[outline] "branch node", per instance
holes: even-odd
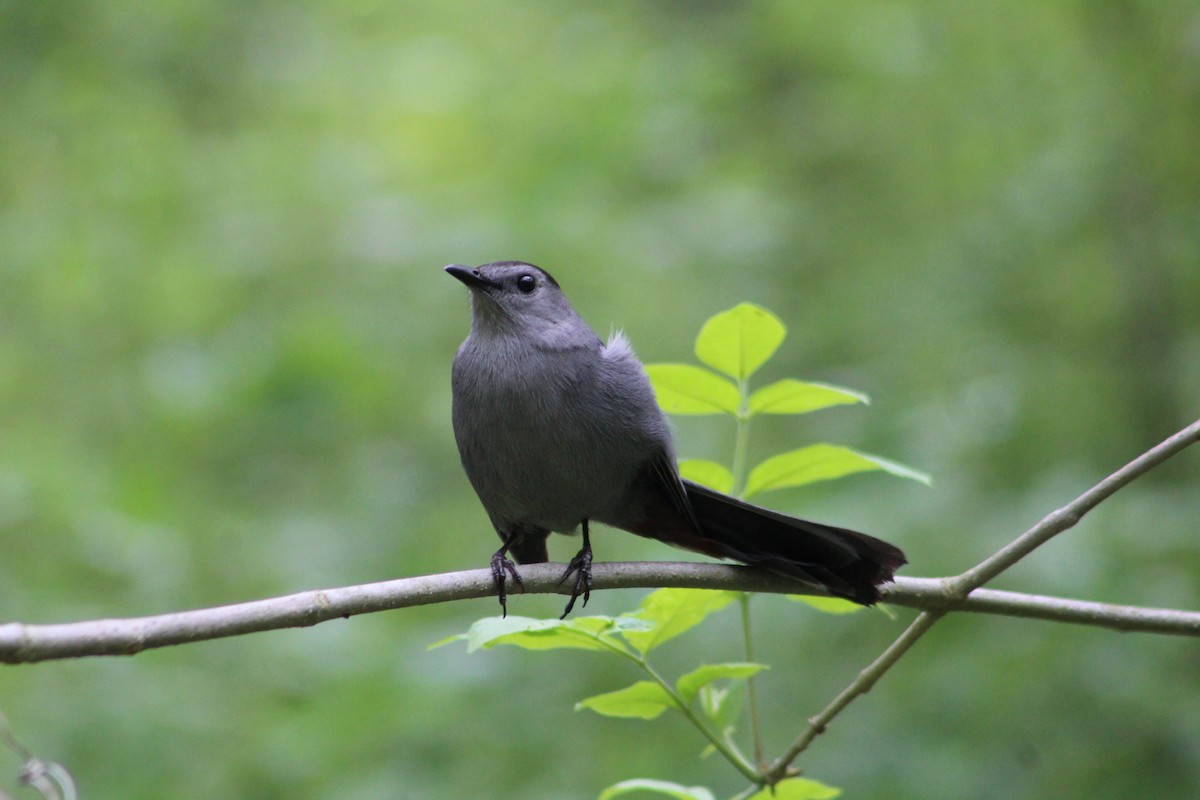
[[[1045,528],[1054,532],[1060,532],[1068,529],[1074,526],[1082,519],[1082,515],[1075,509],[1070,506],[1064,506],[1050,513],[1043,521]]]
[[[945,578],[939,581],[940,596],[943,600],[939,608],[944,611],[952,610],[960,607],[965,604],[971,593],[976,587],[971,577],[972,571],[955,576]]]

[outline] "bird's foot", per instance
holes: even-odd
[[[502,617],[506,617],[507,613],[506,601],[507,597],[506,585],[508,576],[510,576],[522,593],[525,588],[524,583],[513,562],[507,558],[502,549],[493,555],[491,561],[491,571],[493,580],[502,610]]]
[[[592,582],[592,551],[590,545],[585,545],[571,560],[559,581],[560,586],[574,575],[571,597],[560,619],[564,619],[571,612],[577,599],[582,594],[584,607],[590,598],[590,590]]]

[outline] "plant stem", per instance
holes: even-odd
[[[680,711],[723,756],[748,779],[760,786],[764,783],[763,774],[745,758],[735,745],[717,734],[695,713],[687,702],[679,695],[674,686],[661,676],[644,657],[602,635],[584,632],[580,632],[583,636],[603,646],[615,655],[621,656],[633,662],[667,693]]]
[[[751,416],[749,410],[749,391],[748,384],[744,379],[738,382],[738,388],[740,397],[738,413],[736,419],[736,432],[732,466],[733,482],[731,493],[735,496],[741,498],[744,493],[746,482],[746,466],[749,436],[749,429]]]
[[[646,674],[664,690],[687,719],[695,726],[724,757],[748,779],[758,786],[764,785],[764,776],[745,757],[736,747],[712,730],[691,708],[678,693],[672,685],[668,682],[644,659],[631,653],[628,654],[641,667]]]
[[[762,735],[761,720],[759,712],[757,691],[756,676],[752,674],[747,680],[747,702],[753,741],[755,763],[762,769],[766,766]],[[743,631],[744,658],[747,663],[755,663],[753,647],[753,636],[750,613],[750,594],[743,592],[738,595],[741,611],[741,619]]]

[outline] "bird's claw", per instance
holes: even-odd
[[[507,613],[506,601],[507,597],[506,585],[508,576],[510,576],[523,594],[525,587],[524,583],[514,563],[505,556],[504,552],[500,551],[494,554],[491,561],[491,572],[496,591],[502,610],[502,617],[506,617]]]
[[[592,583],[592,554],[590,546],[585,546],[571,560],[559,581],[559,585],[564,584],[574,573],[574,581],[570,599],[560,619],[564,619],[571,612],[577,599],[582,593],[583,599],[583,606],[585,606],[590,598],[590,590]]]

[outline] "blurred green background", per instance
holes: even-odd
[[[872,531],[905,547],[913,576],[962,571],[1144,449],[1197,417],[1200,397],[1200,9],[1193,1],[929,3],[792,2],[694,3],[179,2],[3,2],[0,17],[0,620],[47,622],[166,612],[296,591],[483,566],[497,542],[460,469],[449,424],[449,363],[468,326],[466,293],[440,266],[515,258],[545,266],[601,334],[621,325],[646,361],[686,360],[703,319],[744,299],[766,305],[788,324],[791,336],[760,380],[797,376],[866,390],[874,405],[761,423],[752,458],[825,439],[881,454],[933,473],[933,489],[876,474],[760,498],[774,507]],[[680,721],[625,722],[572,711],[573,701],[635,680],[629,668],[590,654],[424,650],[497,607],[483,599],[142,654],[0,669],[0,705],[27,746],[70,767],[87,798],[587,798],[619,779],[642,776],[710,786],[726,797],[744,786]],[[801,760],[806,773],[862,798],[1185,797],[1200,791],[1200,656],[1193,641],[981,617],[947,620]],[[1192,608],[1200,604],[1200,453],[1188,453],[1120,494],[994,585],[1098,600]],[[775,752],[912,617],[824,617],[775,596],[756,599],[769,746]],[[740,657],[732,611],[669,648],[664,670]],[[729,461],[733,430],[717,418],[678,420],[680,455]],[[600,560],[682,558],[660,544],[600,533]],[[612,614],[635,606],[642,593],[597,594],[587,610]],[[560,598],[515,598],[516,614],[556,615]],[[11,787],[18,759],[0,753],[0,786]]]

